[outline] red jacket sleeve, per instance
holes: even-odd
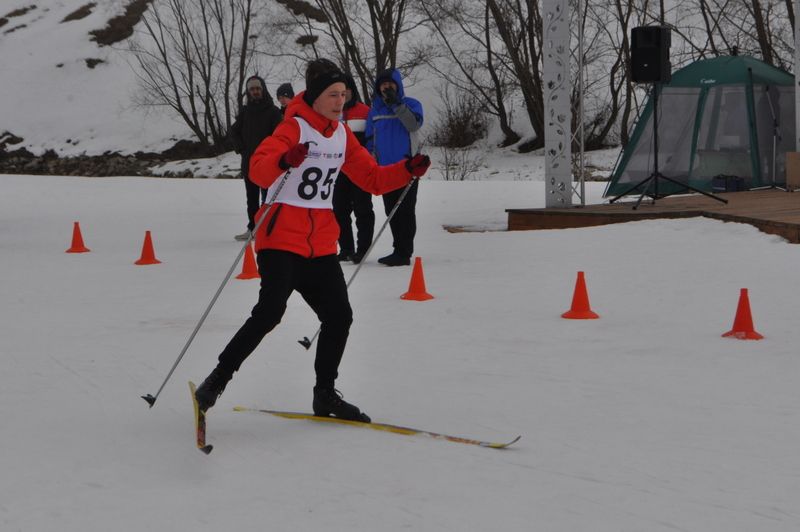
[[[340,170],[362,189],[376,195],[380,195],[404,187],[410,181],[411,175],[405,167],[405,159],[391,165],[379,166],[367,149],[363,147],[350,129],[346,127],[347,139],[347,146],[345,154],[345,162]]]
[[[267,188],[286,172],[279,165],[279,161],[289,148],[297,144],[300,139],[300,127],[296,120],[290,119],[281,122],[275,129],[272,135],[265,138],[259,145],[251,157],[248,175],[251,181],[262,188]]]

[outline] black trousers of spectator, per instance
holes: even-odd
[[[352,311],[348,297],[345,279],[336,255],[330,255],[314,258],[306,258],[290,252],[278,250],[263,250],[258,252],[257,261],[261,278],[259,297],[248,318],[219,356],[218,368],[232,375],[256,348],[262,340],[281,320],[285,312],[288,298],[296,290],[316,313],[321,323],[321,331],[318,339],[315,362],[316,386],[333,388],[347,340],[352,319]]]
[[[243,178],[246,190],[248,223],[247,230],[252,232],[255,227],[255,217],[260,206],[261,194],[261,188],[250,180],[246,173],[243,173]]]
[[[333,209],[340,229],[339,246],[341,251],[349,255],[357,252],[362,255],[367,251],[372,243],[374,230],[375,218],[372,201],[372,195],[358,187],[345,174],[340,174],[337,179],[333,196]],[[355,214],[356,240],[354,241],[351,218],[351,214]]]
[[[416,218],[415,211],[418,187],[418,180],[414,180],[406,196],[394,216],[390,222],[390,227],[393,237],[394,254],[411,259],[413,254],[414,248],[413,242],[416,232]],[[401,188],[383,195],[383,199],[386,215],[388,216],[405,189]]]

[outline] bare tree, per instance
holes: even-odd
[[[783,0],[695,0],[702,16],[703,24],[702,31],[691,32],[692,23],[673,25],[673,31],[682,38],[684,45],[695,52],[692,58],[740,53],[755,56],[770,64],[783,68],[792,64],[794,51],[793,26],[794,14],[792,4]],[[690,11],[695,6],[689,5]]]
[[[442,98],[442,107],[438,109],[437,118],[434,122],[427,136],[427,142],[433,145],[454,148],[465,148],[486,137],[488,125],[483,103],[473,93],[464,91],[449,82],[440,94]]]
[[[482,152],[478,151],[460,148],[443,147],[439,147],[441,154],[441,172],[442,178],[446,181],[463,181],[467,180],[484,166],[485,156]]]
[[[750,0],[746,5],[749,12],[752,15],[760,49],[764,61],[773,65],[773,59],[772,48],[769,37],[769,34],[765,25],[765,21],[764,14],[760,0]]]
[[[544,146],[544,123],[543,84],[541,73],[543,32],[538,0],[486,0],[487,7],[501,39],[505,46],[505,51],[511,68],[518,82],[530,123],[536,138],[524,147],[520,147],[523,151],[535,149]]]
[[[502,59],[495,54],[493,42],[494,36],[491,29],[488,5],[466,4],[456,0],[445,1],[435,0],[418,0],[419,8],[426,18],[426,22],[436,33],[440,47],[445,50],[444,61],[439,61],[440,57],[432,57],[428,65],[448,87],[474,95],[481,101],[485,112],[496,117],[504,137],[501,146],[507,146],[519,142],[520,136],[511,126],[506,101],[514,86],[508,76],[508,69],[502,68]],[[446,64],[450,68],[443,68],[440,63]]]
[[[372,81],[376,73],[388,68],[400,68],[407,77],[415,68],[424,63],[429,52],[427,46],[407,37],[422,24],[409,10],[410,0],[276,0],[286,7],[290,20],[277,21],[283,30],[297,33],[295,44],[301,47],[297,57],[303,60],[319,56],[318,46],[321,41],[327,49],[331,47],[336,51],[331,56],[353,75],[360,84],[365,101],[369,103],[372,90]],[[267,54],[278,55],[285,54],[287,50],[281,49]]]
[[[192,131],[200,143],[213,153],[224,149],[228,129],[237,111],[246,71],[251,59],[250,38],[251,25],[254,13],[252,0],[167,0],[161,3],[153,3],[142,19],[144,30],[130,45],[141,90],[139,103],[148,106],[165,106],[176,112]]]

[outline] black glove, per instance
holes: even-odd
[[[382,98],[385,104],[391,106],[399,103],[397,92],[391,87],[387,87],[382,93]]]

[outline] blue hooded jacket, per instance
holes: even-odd
[[[367,148],[374,156],[380,165],[392,164],[405,158],[413,156],[418,151],[419,145],[417,131],[423,123],[423,111],[421,103],[416,99],[405,96],[403,84],[400,72],[394,68],[378,75],[375,82],[371,108],[367,120],[365,135]],[[399,103],[389,106],[383,101],[379,89],[380,82],[390,79],[397,85],[397,94]],[[405,117],[407,123],[415,124],[416,127],[409,131],[399,116]]]

